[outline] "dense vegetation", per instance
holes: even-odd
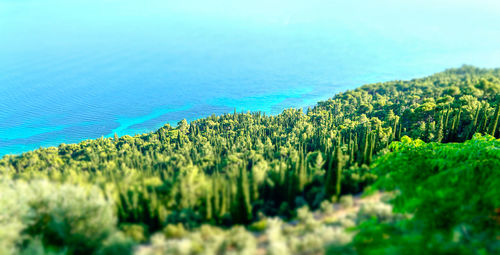
[[[391,147],[392,152],[380,157],[372,168],[380,177],[373,188],[388,190],[397,190],[401,193],[391,202],[395,207],[395,212],[412,214],[413,218],[381,224],[375,220],[365,222],[355,240],[358,250],[364,254],[402,254],[406,253],[417,254],[495,254],[500,252],[500,190],[500,140],[489,136],[483,137],[476,135],[473,139],[461,144],[440,144],[434,143],[426,144],[420,140],[412,141],[408,138],[403,139],[402,143],[394,143]]]
[[[262,113],[238,113],[207,117],[188,123],[184,119],[175,128],[167,125],[150,134],[88,140],[81,143],[41,149],[15,156],[6,156],[0,160],[0,208],[0,250],[6,254],[27,253],[99,254],[136,252],[140,254],[249,253],[257,252],[255,236],[259,232],[267,233],[267,253],[282,254],[289,252],[311,254],[326,252],[361,253],[494,253],[499,250],[499,198],[500,144],[495,138],[500,136],[500,69],[481,69],[465,66],[420,79],[373,84],[340,94],[306,111],[290,109],[276,116],[267,116]],[[393,196],[392,205],[380,200],[372,206],[360,201],[353,213],[337,219],[312,217],[308,209],[327,216],[335,206],[329,203],[353,199],[348,196],[358,194],[367,188],[384,190]],[[296,226],[282,222],[295,219],[299,220]],[[410,252],[403,247],[412,247],[414,252]]]

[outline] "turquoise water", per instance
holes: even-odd
[[[367,83],[424,76],[452,67],[469,64],[485,67],[500,67],[500,1],[465,1],[400,1],[390,0],[368,1],[355,0],[269,1],[161,0],[0,0],[0,155],[18,153],[44,146],[52,146],[105,136],[136,134],[154,130],[166,123],[174,124],[183,119],[191,120],[209,115],[248,110],[276,114],[289,107],[306,107],[342,91]]]

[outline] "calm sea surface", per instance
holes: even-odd
[[[154,130],[166,123],[174,124],[183,119],[191,120],[209,115],[237,111],[262,111],[274,115],[286,108],[308,106],[332,96],[336,93],[368,83],[398,79],[411,79],[465,64],[487,67],[500,67],[500,1],[473,0],[469,1],[332,0],[284,1],[264,0],[242,1],[184,0],[0,0],[0,155],[20,153],[43,146],[55,146],[61,143],[73,143],[96,137],[142,133]]]

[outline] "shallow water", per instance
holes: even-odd
[[[499,1],[420,1],[413,3],[392,0],[368,1],[319,0],[315,1],[238,1],[98,0],[0,0],[0,155],[22,152],[44,146],[52,146],[105,136],[143,133],[154,130],[166,123],[174,124],[183,119],[191,120],[209,115],[237,111],[263,111],[272,115],[290,107],[306,107],[337,93],[366,83],[418,77],[466,64],[488,67],[500,67],[500,5]]]

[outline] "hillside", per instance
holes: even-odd
[[[187,123],[184,119],[175,127],[167,125],[150,134],[97,139],[6,156],[0,160],[0,250],[6,254],[60,254],[122,253],[153,254],[252,254],[256,252],[275,254],[292,253],[303,254],[340,253],[359,254],[446,253],[461,254],[493,254],[499,251],[499,211],[500,151],[500,69],[486,69],[465,66],[419,79],[372,84],[339,94],[307,111],[288,109],[273,117],[257,112],[216,115]],[[373,206],[364,206],[360,194],[378,194],[377,189],[390,199],[377,199]],[[358,208],[344,217],[331,217],[338,208]],[[310,215],[309,210],[316,211],[316,217]],[[259,241],[260,235],[270,242]],[[275,227],[282,224],[292,227]]]

